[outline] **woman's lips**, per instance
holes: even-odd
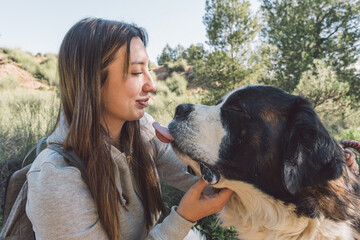
[[[139,105],[143,107],[147,107],[148,105],[148,103],[149,99],[141,99],[143,100],[138,100],[136,101]]]

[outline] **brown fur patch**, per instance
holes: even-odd
[[[278,129],[279,121],[280,120],[279,117],[280,113],[273,111],[275,110],[263,109],[260,114],[260,117],[271,126],[272,129],[274,130]]]
[[[360,207],[360,188],[358,177],[356,176],[347,168],[344,162],[344,174],[339,178],[328,182],[328,184],[320,185],[307,188],[301,195],[308,196],[312,196],[306,198],[306,202],[310,203],[312,201],[317,202],[312,206],[316,206],[316,209],[308,209],[314,211],[314,213],[320,214],[336,222],[351,220],[353,228],[355,232],[360,232],[360,215],[359,211]]]

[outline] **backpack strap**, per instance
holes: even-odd
[[[31,240],[35,240],[35,236],[32,227],[32,225],[26,214],[25,208],[26,208],[27,195],[28,185],[26,180],[21,189],[15,201],[12,206],[11,210],[5,221],[0,234],[0,240],[18,240],[22,239]]]
[[[42,149],[42,145],[44,145],[46,143],[47,137],[42,137],[37,144],[32,147],[27,153],[24,158],[22,162],[21,168],[23,168],[24,167],[27,160],[31,155],[34,151],[35,149],[36,151],[36,156],[34,157],[37,157],[41,151]]]
[[[46,147],[57,152],[61,155],[67,160],[74,166],[80,170],[81,174],[82,177],[87,185],[88,185],[88,179],[86,169],[86,165],[84,161],[72,150],[70,151],[64,150],[62,145],[53,143],[51,143]]]

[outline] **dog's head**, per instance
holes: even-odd
[[[312,108],[310,103],[301,97],[288,94],[274,87],[255,85],[257,86],[246,86],[235,90],[224,96],[218,104],[214,106],[183,104],[177,107],[173,121],[168,126],[170,132],[174,139],[172,146],[179,157],[207,181],[215,186],[220,178],[242,181],[252,184],[263,191],[273,196],[281,199],[295,194],[304,187],[320,184],[340,176],[342,172],[343,153],[341,148],[330,136]]]

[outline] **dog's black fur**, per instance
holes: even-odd
[[[202,162],[225,178],[231,180],[236,180],[252,184],[263,192],[288,204],[295,204],[297,215],[312,218],[316,218],[321,215],[334,221],[351,221],[356,232],[360,232],[360,187],[358,178],[347,170],[344,151],[336,141],[331,137],[313,109],[310,102],[299,96],[290,95],[277,88],[266,86],[249,86],[235,91],[225,97],[216,105],[220,107],[221,126],[226,130],[226,136],[222,138],[218,158],[215,164],[210,164],[205,161],[197,154],[193,154],[192,148],[186,149],[180,144],[184,137],[181,132],[181,122],[188,121],[191,126],[191,112],[195,110],[193,105],[180,105],[177,109],[173,122],[169,124],[169,129],[175,140],[172,144],[175,150],[182,154],[186,154],[195,161]]]

